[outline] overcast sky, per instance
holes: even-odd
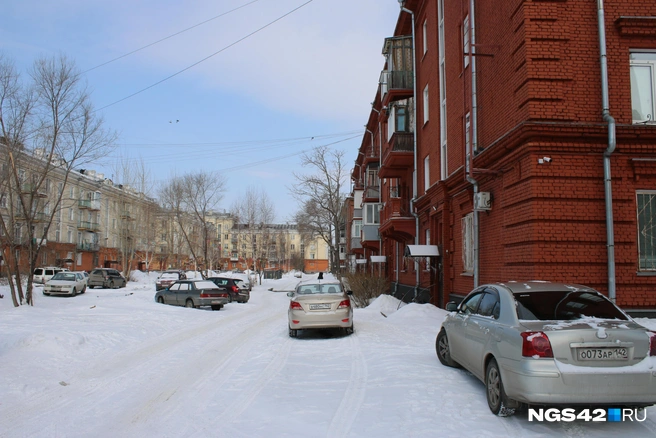
[[[299,166],[299,154],[315,146],[334,143],[333,147],[344,150],[351,168],[359,147],[384,61],[381,51],[385,37],[391,36],[400,11],[397,0],[194,0],[184,1],[125,0],[103,1],[73,0],[23,0],[3,5],[3,25],[0,29],[0,50],[15,62],[18,69],[25,74],[37,57],[64,54],[74,61],[88,82],[95,108],[100,109],[107,126],[120,134],[117,151],[96,167],[110,178],[112,163],[122,156],[147,161],[156,181],[163,182],[170,176],[200,169],[226,174],[229,189],[219,207],[228,211],[236,198],[250,187],[263,190],[277,203],[277,220],[284,223],[297,209],[286,188],[294,183],[292,171],[309,172]]]

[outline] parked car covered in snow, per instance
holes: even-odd
[[[448,313],[436,338],[437,356],[443,365],[464,367],[485,384],[489,408],[496,415],[510,415],[524,404],[534,405],[579,406],[601,405],[636,408],[656,404],[656,334],[637,323],[599,292],[587,286],[533,281],[489,284],[475,288],[457,307],[454,302],[447,305]]]

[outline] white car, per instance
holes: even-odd
[[[290,302],[288,311],[289,337],[297,337],[299,330],[314,329],[329,329],[340,328],[347,335],[352,334],[354,330],[353,317],[353,307],[350,297],[353,291],[344,291],[341,284],[337,281],[309,280],[298,284],[294,292],[289,292]]]
[[[43,291],[43,295],[66,295],[75,296],[79,293],[85,293],[87,285],[87,280],[83,274],[79,272],[59,272],[52,277],[45,285]]]

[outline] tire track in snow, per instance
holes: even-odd
[[[360,343],[355,333],[349,336],[352,356],[351,371],[348,385],[337,410],[332,419],[328,428],[327,437],[343,437],[348,435],[353,424],[358,414],[365,397],[368,375],[368,368],[362,352]]]
[[[287,363],[293,344],[292,340],[287,338],[273,359],[266,367],[256,380],[250,383],[248,388],[241,392],[239,398],[232,404],[224,409],[217,417],[217,423],[221,424],[229,422],[232,419],[238,418],[250,406],[267,384],[276,378],[284,368]]]
[[[248,317],[242,312],[223,316],[220,320],[211,321],[174,334],[169,333],[153,339],[146,346],[142,344],[115,356],[101,356],[71,377],[65,385],[56,386],[30,398],[29,404],[35,418],[50,417],[54,428],[82,422],[85,413],[104,408],[104,404],[121,396],[126,402],[122,412],[130,413],[129,407],[133,406],[140,397],[132,398],[133,394],[146,394],[160,379],[140,383],[137,387],[132,386],[135,374],[149,375],[153,369],[162,369],[165,373],[170,367],[179,372],[190,362],[200,367],[206,366],[205,373],[221,364],[224,370],[229,357],[243,357],[249,350],[243,344],[251,333],[270,322],[280,319],[279,315],[271,315],[270,308],[262,304]],[[159,387],[158,395],[144,404],[128,423],[133,425],[145,420],[167,401],[175,397],[181,385]],[[12,407],[1,411],[0,428],[8,433],[15,429],[26,433],[25,426],[11,420],[22,416],[21,407]],[[225,337],[225,329],[234,319],[244,319],[243,324],[249,327],[236,337]],[[196,356],[175,354],[175,349],[188,350],[194,347],[203,354]],[[113,412],[107,416],[110,430],[118,424],[111,419],[122,413]],[[97,424],[88,429],[90,433],[109,429],[100,429]],[[223,358],[210,357],[220,350],[223,354]],[[197,370],[191,368],[187,372],[197,376]],[[177,383],[180,375],[170,380]],[[207,345],[215,345],[214,350]]]

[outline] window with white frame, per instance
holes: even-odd
[[[357,238],[361,237],[362,221],[363,220],[353,220],[352,229],[352,237],[357,237]]]
[[[428,49],[427,32],[427,20],[425,20],[423,24],[423,54],[426,54]]]
[[[637,196],[638,251],[638,267],[639,271],[656,271],[656,191],[638,191]]]
[[[428,122],[429,118],[429,91],[428,84],[424,87],[423,94],[423,118],[424,124]]]
[[[638,53],[630,53],[631,103],[632,101],[632,117],[633,123],[655,123],[656,103],[656,52]]]
[[[381,203],[368,203],[364,205],[364,225],[376,225],[380,223],[380,215]]]
[[[428,190],[430,186],[430,156],[426,156],[424,159],[424,191]]]
[[[463,272],[469,273],[473,272],[474,266],[474,236],[473,213],[469,213],[461,219],[462,243],[462,252]]]
[[[438,0],[439,41],[439,71],[440,93],[440,142],[441,146],[440,153],[440,177],[443,181],[448,176],[447,157],[447,129],[446,116],[447,112],[446,97],[446,79],[445,56],[445,49],[444,45],[445,35],[444,10],[444,0]]]
[[[465,68],[469,66],[469,57],[470,35],[470,20],[468,14],[463,21],[463,51],[464,57],[463,64]]]

